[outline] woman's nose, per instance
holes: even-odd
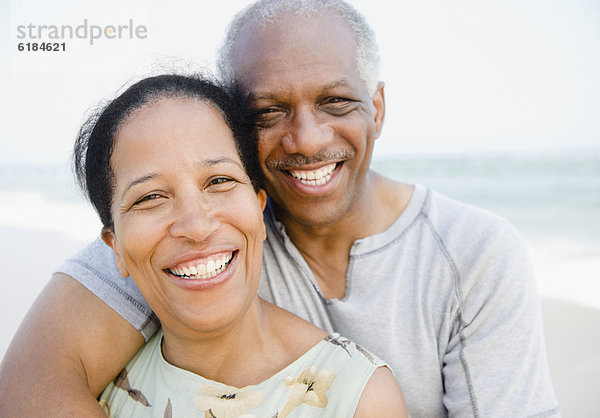
[[[184,237],[196,241],[202,241],[208,238],[219,227],[219,221],[215,214],[214,210],[209,203],[204,201],[200,198],[190,198],[175,205],[174,215],[174,219],[170,227],[170,234],[175,237]]]

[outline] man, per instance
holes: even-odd
[[[414,416],[549,416],[559,414],[549,377],[542,332],[540,310],[531,268],[520,240],[506,222],[488,213],[449,200],[426,188],[392,181],[368,169],[374,144],[381,131],[385,112],[384,89],[377,76],[378,57],[374,36],[362,17],[343,1],[260,1],[233,21],[220,60],[220,70],[246,94],[257,121],[259,162],[271,203],[265,216],[268,232],[264,255],[264,272],[260,292],[264,297],[330,331],[337,330],[390,362],[404,394],[409,413]],[[113,311],[68,277],[58,274],[35,305],[19,331],[3,363],[0,404],[19,395],[15,408],[30,398],[34,404],[28,413],[94,411],[94,396],[113,378],[142,344],[141,334],[114,312],[121,314],[147,339],[156,330],[156,321],[134,290],[113,269],[110,251],[97,242],[64,265],[62,271],[77,279],[113,307]],[[38,353],[40,343],[47,349]]]

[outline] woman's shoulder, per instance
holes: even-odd
[[[364,376],[366,382],[377,368],[384,367],[390,370],[388,365],[379,357],[357,343],[337,333],[332,333],[324,338],[319,344],[319,349],[315,351],[313,362],[337,371],[336,373],[340,375],[357,376]]]
[[[285,350],[288,351],[291,358],[298,358],[303,354],[309,350],[329,334],[320,328],[290,312],[284,309],[263,300],[267,307],[273,334]]]
[[[390,369],[383,367],[379,367],[372,375],[364,389],[354,414],[354,418],[378,416],[379,417],[408,417],[406,406],[399,386]]]
[[[330,334],[293,314],[277,306],[271,305],[271,317],[277,318],[274,333],[280,344],[288,354],[289,358],[295,361],[333,366],[338,365],[342,368],[362,367],[368,369],[373,369],[386,365],[386,363],[357,343],[337,333]]]
[[[286,369],[286,376],[283,380],[286,386],[298,386],[306,393],[312,392],[319,401],[318,405],[330,411],[334,411],[337,416],[401,416],[404,411],[404,404],[400,390],[391,371],[385,362],[359,344],[334,332],[326,337]],[[382,401],[389,396],[392,400]]]
[[[346,403],[352,404],[354,409],[353,417],[370,417],[374,416],[383,417],[402,417],[407,416],[402,393],[390,367],[385,362],[365,348],[353,341],[335,333],[326,337],[321,344],[331,355],[325,357],[324,368],[329,367],[329,373],[336,376],[338,386],[332,385],[332,398],[340,402],[338,408],[343,409]]]

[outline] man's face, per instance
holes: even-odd
[[[258,153],[267,191],[275,203],[279,218],[305,225],[326,225],[335,223],[357,207],[361,197],[370,195],[363,193],[363,181],[369,166],[374,141],[380,133],[384,112],[383,89],[381,85],[371,97],[359,75],[356,64],[354,35],[340,18],[327,12],[318,17],[285,17],[263,28],[256,28],[249,24],[243,30],[233,53],[233,66],[240,85],[247,94],[257,118],[259,140]]]

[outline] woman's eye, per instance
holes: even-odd
[[[218,177],[211,179],[209,185],[222,185],[230,183],[234,181],[234,180],[228,177]]]
[[[230,177],[222,176],[218,176],[220,177],[215,177],[209,180],[207,184],[204,189],[207,193],[212,194],[220,194],[228,192],[234,189],[237,181]]]
[[[153,193],[155,194],[150,194],[145,196],[138,200],[134,203],[134,206],[142,203],[157,199],[161,197],[161,195],[159,194]]]

